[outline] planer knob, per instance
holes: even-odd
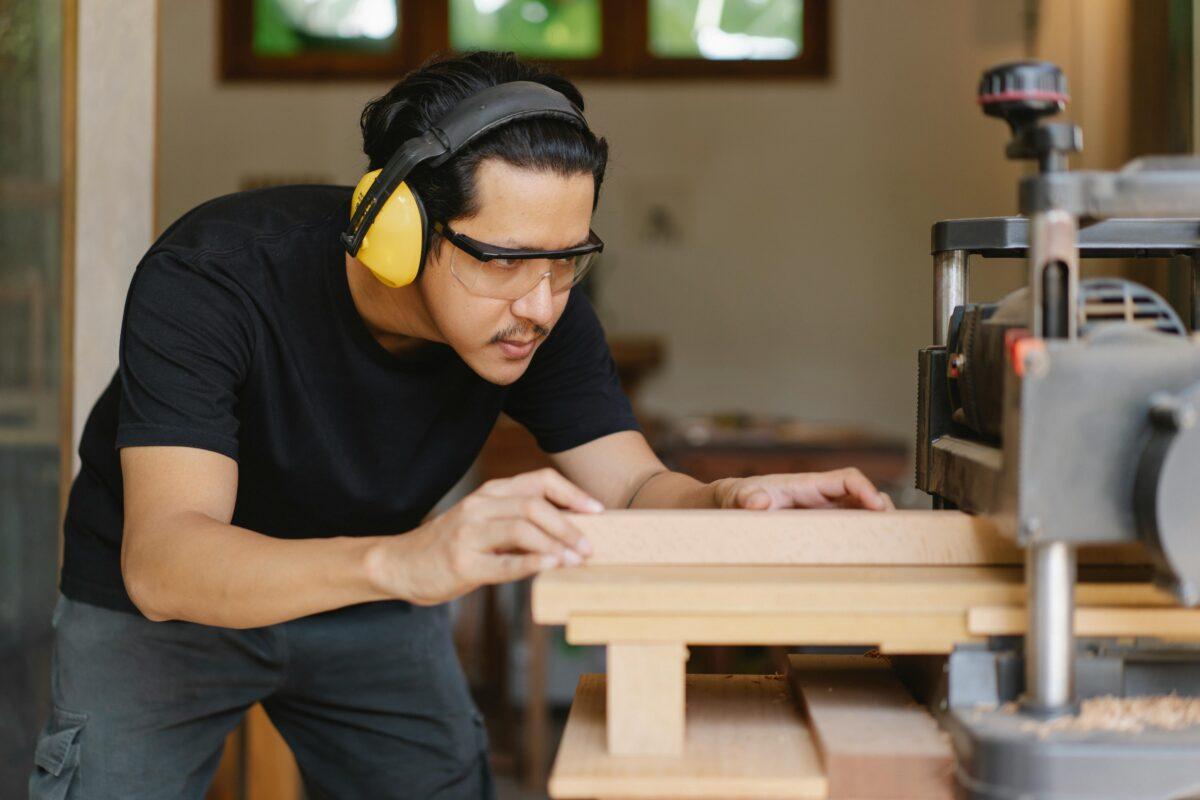
[[[978,101],[986,114],[1004,119],[1013,130],[1032,124],[1042,117],[1054,115],[1065,108],[1069,100],[1066,77],[1060,68],[1053,63],[1042,61],[1023,61],[1003,64],[987,70],[982,76],[978,91]]]
[[[1066,77],[1058,66],[1046,61],[1020,61],[1000,65],[985,71],[979,83],[978,100],[985,114],[1003,119],[1009,126],[1013,136],[1006,149],[1008,158],[1038,160],[1041,173],[1066,170],[1065,155],[1082,150],[1082,134],[1078,127],[1069,123],[1041,123],[1041,119],[1062,111],[1069,100]]]

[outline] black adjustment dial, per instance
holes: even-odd
[[[1010,126],[1013,136],[1006,148],[1008,158],[1038,160],[1041,173],[1066,170],[1066,154],[1082,150],[1082,137],[1078,127],[1068,123],[1041,123],[1042,118],[1061,112],[1069,100],[1066,78],[1061,69],[1052,63],[1041,61],[1023,61],[1003,64],[987,70],[981,78],[978,93],[978,101],[986,114],[1002,119]]]
[[[1057,65],[1042,61],[1024,61],[1004,64],[988,69],[981,78],[977,98],[986,114],[1004,119],[1013,130],[1032,124],[1042,117],[1054,115],[1064,109],[1069,100],[1066,76]]]

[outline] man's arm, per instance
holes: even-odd
[[[444,602],[483,584],[511,581],[562,564],[578,563],[590,551],[577,529],[567,521],[560,508],[584,513],[599,510],[595,502],[551,469],[488,483],[443,514],[402,535],[291,540],[269,537],[231,524],[237,491],[237,465],[232,459],[205,449],[165,447],[126,447],[120,452],[125,490],[125,518],[121,560],[126,590],[142,614],[155,621],[175,619],[233,628],[264,626],[353,604],[386,599],[402,599],[423,605]]]
[[[827,472],[758,476],[746,478],[725,478],[706,484],[680,473],[668,470],[650,448],[643,435],[635,430],[615,433],[551,456],[553,463],[570,480],[612,508],[743,508],[750,509],[855,507],[876,510],[895,510],[890,498],[880,491],[857,469],[849,468]]]

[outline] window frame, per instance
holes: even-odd
[[[432,8],[436,3],[406,0],[400,4],[399,34],[392,49],[379,53],[303,53],[292,56],[258,56],[253,49],[253,21],[254,3],[250,0],[220,0],[219,9],[220,52],[219,67],[222,81],[324,81],[393,80],[419,65],[421,58],[415,58],[413,54],[430,52],[427,45],[433,36],[448,41],[448,21],[444,14],[439,18]]]
[[[821,79],[829,77],[832,0],[804,0],[802,50],[798,58],[782,60],[710,60],[694,58],[658,58],[649,51],[649,0],[601,0],[601,54],[592,59],[543,59],[539,61],[573,78],[608,80],[749,79]],[[264,57],[253,54],[253,3],[248,0],[222,0],[219,6],[220,52],[220,76],[223,81],[313,81],[394,80],[413,69],[433,53],[449,51],[449,0],[403,0],[400,6],[400,32],[393,50],[383,53],[307,53],[286,57]]]

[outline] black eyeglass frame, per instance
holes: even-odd
[[[605,244],[594,231],[590,229],[587,242],[576,247],[559,250],[533,250],[506,248],[480,241],[453,230],[447,223],[434,222],[433,229],[454,246],[481,262],[503,259],[508,260],[531,260],[567,258],[602,252]]]

